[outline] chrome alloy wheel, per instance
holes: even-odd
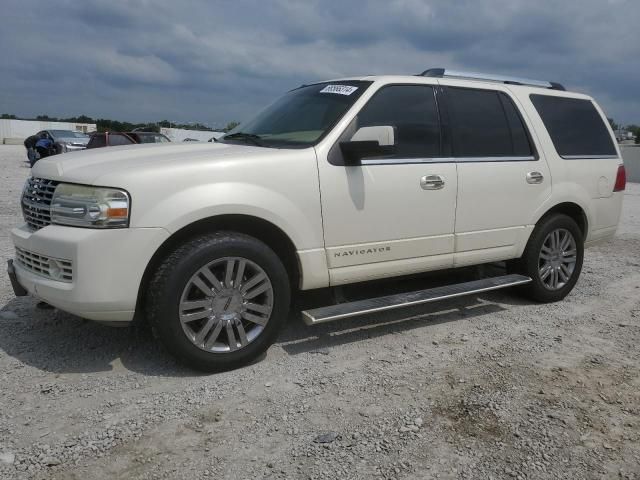
[[[240,257],[225,257],[216,260],[199,269],[190,279],[183,291],[179,307],[179,316],[183,331],[194,345],[201,349],[209,352],[222,353],[234,351],[249,344],[261,334],[270,318],[274,302],[274,294],[271,281],[262,268],[250,260]]]
[[[561,228],[552,231],[547,235],[542,245],[539,256],[538,269],[539,277],[545,287],[550,290],[558,290],[564,287],[573,275],[577,260],[577,250],[576,241],[571,233],[567,229]]]

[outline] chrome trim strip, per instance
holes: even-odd
[[[412,164],[435,163],[450,163],[454,161],[452,158],[447,158],[444,157],[440,158],[415,158],[373,159],[363,159],[360,164],[364,166],[369,165],[375,165],[398,164]]]
[[[517,161],[535,161],[537,157],[531,156],[488,156],[484,157],[455,157],[456,162],[494,162]]]
[[[570,160],[581,159],[616,159],[620,157],[617,155],[570,155],[562,156],[561,154],[561,158]]]
[[[537,159],[533,156],[511,157],[456,157],[422,158],[372,159],[363,159],[360,164],[364,166],[371,165],[404,164],[442,163],[482,162],[498,162],[521,161],[534,161]]]

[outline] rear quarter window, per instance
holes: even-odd
[[[535,94],[531,94],[530,98],[542,120],[549,134],[557,152],[561,157],[569,159],[573,158],[614,157],[618,155],[610,133],[598,111],[590,100]]]

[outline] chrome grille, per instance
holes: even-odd
[[[23,193],[21,203],[24,218],[26,222],[32,229],[37,230],[51,223],[50,209],[53,193],[59,182],[52,180],[30,177],[27,181]]]
[[[45,256],[16,247],[16,263],[28,270],[39,275],[53,280],[65,282],[72,282],[73,278],[73,266],[70,260],[59,259]]]

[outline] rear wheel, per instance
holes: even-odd
[[[513,264],[515,270],[532,278],[532,282],[522,287],[522,292],[528,297],[540,302],[553,302],[563,299],[575,286],[581,271],[584,253],[583,236],[581,230],[572,218],[563,214],[552,214],[543,218],[534,229],[522,257]]]
[[[160,266],[149,287],[146,306],[149,319],[164,345],[176,356],[194,368],[206,371],[214,371],[235,368],[250,362],[269,348],[287,317],[290,299],[289,279],[282,262],[270,248],[255,238],[237,233],[221,232],[196,238],[177,248]]]

